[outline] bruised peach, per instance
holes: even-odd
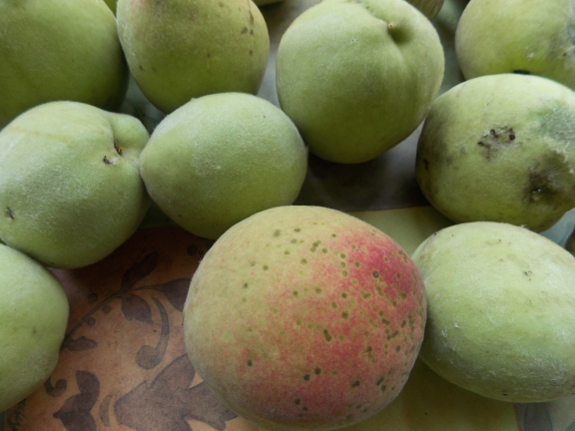
[[[394,399],[403,388],[421,345],[426,317],[426,298],[419,272],[405,251],[385,234],[365,222],[339,211],[321,207],[303,206],[281,206],[260,212],[235,225],[223,234],[205,256],[192,280],[184,311],[184,330],[187,352],[197,371],[222,401],[233,411],[263,428],[276,431],[283,430],[335,429],[361,421],[381,410]]]

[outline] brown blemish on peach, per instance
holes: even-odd
[[[370,299],[371,295],[370,293],[365,291],[361,291],[361,295],[364,300],[366,300]]]
[[[328,329],[324,329],[323,332],[324,337],[325,339],[328,343],[332,341],[333,338]]]

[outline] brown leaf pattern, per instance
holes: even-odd
[[[189,387],[195,375],[195,369],[186,355],[181,355],[163,369],[151,383],[143,382],[132,390],[118,399],[114,406],[115,415],[119,423],[127,426],[137,431],[155,431],[159,430],[182,431],[192,431],[185,418],[191,418],[204,422],[219,431],[223,431],[226,426],[225,422],[237,416],[220,403],[213,393],[204,382],[190,388]]]
[[[99,397],[100,386],[98,378],[92,373],[85,371],[76,371],[76,380],[79,391],[79,393],[68,398],[60,409],[53,416],[61,420],[67,431],[97,431],[97,426],[91,411]]]

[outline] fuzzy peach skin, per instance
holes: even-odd
[[[575,394],[575,257],[560,246],[539,234],[511,224],[491,222],[470,222],[456,225],[441,230],[424,241],[413,254],[413,260],[417,264],[426,287],[428,306],[428,320],[420,357],[430,368],[449,381],[483,396],[508,402],[544,402]]]
[[[458,23],[455,38],[455,45],[458,62],[466,79],[490,74],[509,73],[514,72],[537,75],[552,79],[575,90],[575,2],[571,0],[540,1],[536,0],[471,0],[465,8]]]
[[[0,411],[2,412],[16,404],[40,387],[53,371],[59,358],[60,346],[64,338],[69,312],[68,298],[61,284],[53,274],[33,259],[10,247],[0,243],[0,346],[2,353],[0,360]]]
[[[19,114],[39,104],[57,100],[68,100],[87,103],[106,110],[116,110],[124,99],[128,84],[129,72],[119,40],[114,15],[103,0],[56,0],[52,1],[34,0],[20,1],[0,0],[0,129]]]
[[[444,74],[444,52],[437,32],[427,17],[405,0],[324,0],[299,15],[282,36],[277,52],[276,77],[278,98],[282,108],[295,123],[312,153],[324,159],[339,163],[361,163],[374,158],[407,138],[421,123],[438,93]]]
[[[116,8],[118,33],[132,74],[138,86],[151,103],[166,114],[173,111],[193,98],[214,93],[234,91],[256,94],[265,73],[269,51],[269,37],[266,23],[258,7],[250,0],[174,0],[169,2],[152,0],[118,0]]]
[[[274,430],[328,430],[359,422],[381,410],[398,395],[405,383],[419,351],[426,319],[426,298],[419,272],[407,254],[383,232],[347,214],[329,208],[306,206],[282,206],[260,212],[230,228],[208,252],[193,278],[184,311],[185,342],[189,356],[200,375],[230,409],[265,429]]]
[[[132,235],[140,224],[150,204],[139,170],[138,157],[149,136],[147,130],[137,118],[124,114],[108,112],[87,104],[75,102],[56,101],[37,106],[20,115],[0,131],[0,237],[5,243],[26,253],[47,266],[63,268],[76,268],[94,263],[108,255]]]

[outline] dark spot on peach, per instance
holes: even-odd
[[[349,316],[348,312],[345,312],[345,311],[341,313],[341,317],[345,320],[346,320],[350,317]]]
[[[314,367],[314,372],[316,375],[320,375],[322,371],[320,367],[316,367],[315,369]]]
[[[385,377],[381,377],[376,381],[376,385],[378,386],[382,384],[385,380]]]
[[[265,271],[269,269],[269,266],[267,265],[265,265],[261,268]]]
[[[310,374],[305,374],[303,377],[304,381],[309,381],[311,377]]]
[[[304,265],[308,263],[307,259],[302,259],[301,258],[300,263]]]
[[[385,392],[387,388],[387,386],[385,385],[381,385],[380,390],[382,391],[380,392]]]
[[[293,290],[295,291],[292,291],[292,295],[295,297],[298,297],[299,293],[297,290]]]
[[[401,274],[400,273],[396,273],[395,275],[395,279],[398,280],[402,279],[401,278]]]
[[[13,220],[15,219],[12,209],[8,207],[5,208],[4,213],[9,219]]]
[[[275,230],[273,236],[275,237],[279,237],[281,233],[281,230],[277,229],[279,230]]]
[[[301,228],[296,228],[295,227],[294,232],[301,232]]]
[[[324,337],[328,343],[332,341],[332,336],[329,331],[328,329],[324,329],[323,332]]]
[[[346,292],[342,292],[344,293],[341,293],[341,297],[344,299],[345,299],[349,296],[348,295]]]
[[[308,411],[308,407],[307,406],[303,406],[302,409],[304,411]]]
[[[241,34],[246,34],[248,32],[248,28],[247,27],[243,27],[241,31]]]
[[[301,403],[301,399],[300,398],[296,398],[294,401],[295,406],[296,405],[299,405]]]
[[[334,309],[337,308],[337,303],[335,302],[331,302],[332,309],[333,307]]]
[[[396,345],[395,350],[397,352],[399,352],[401,350],[401,346],[400,345]]]
[[[322,289],[319,287],[317,287],[314,289],[317,294],[321,294],[322,293]]]
[[[246,362],[246,363],[248,367],[252,367],[253,365],[253,361],[250,359],[249,358]]]
[[[400,327],[403,328],[405,327],[407,323],[406,320],[403,320],[401,323]]]
[[[322,251],[322,253],[327,254],[328,253],[328,249],[327,248],[323,248]]]
[[[355,381],[351,384],[351,388],[356,388],[360,386],[360,382],[361,381],[357,380]]]

